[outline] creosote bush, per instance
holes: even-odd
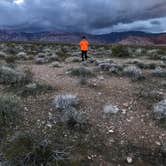
[[[124,47],[126,46],[118,45],[113,45],[112,48],[112,55],[118,57],[128,57],[129,55],[127,48]]]
[[[5,95],[4,96],[0,96],[0,126],[9,126],[13,125],[17,123],[21,114],[21,112],[23,109],[22,103],[21,102],[19,98],[15,96]]]

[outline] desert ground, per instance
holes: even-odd
[[[166,47],[148,46],[97,45],[95,44],[90,45],[87,61],[81,61],[79,46],[75,44],[53,43],[29,43],[1,42],[0,45],[0,165],[15,166],[123,166],[131,165],[136,166],[162,166],[166,165]]]

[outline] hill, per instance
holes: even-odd
[[[115,32],[107,34],[100,35],[86,34],[84,35],[86,35],[90,42],[99,43],[116,43],[125,44],[150,45],[148,44],[153,45],[153,44],[157,45],[166,44],[166,33],[160,33],[158,34],[150,33],[135,31],[129,31],[127,32]],[[79,42],[80,38],[81,38],[83,33],[79,33],[69,32],[71,33],[60,31],[54,31],[34,32],[23,32],[15,30],[0,30],[0,41],[39,41],[58,42],[66,42],[75,43]]]

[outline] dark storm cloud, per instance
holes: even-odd
[[[166,17],[166,0],[144,0],[143,2],[139,0],[24,0],[24,3],[21,3],[22,0],[0,0],[0,25],[14,25],[24,23],[35,24],[39,26],[44,27],[47,29],[51,29],[55,28],[64,30],[83,31],[95,33],[102,33],[112,31],[116,31],[116,27],[118,31],[129,30],[138,30],[157,31],[157,29],[164,31],[166,27],[166,23],[164,23],[162,18]],[[156,25],[155,22],[159,22]]]

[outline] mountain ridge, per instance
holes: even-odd
[[[111,43],[130,44],[146,45],[153,44],[166,44],[166,33],[150,33],[139,31],[116,32],[114,32],[107,34],[93,35],[95,34],[78,33],[61,31],[57,30],[53,31],[30,32],[19,31],[4,29],[0,29],[0,41],[35,41],[62,42],[66,42],[75,43],[79,42],[82,36],[82,35],[86,35],[90,42],[99,43]]]

